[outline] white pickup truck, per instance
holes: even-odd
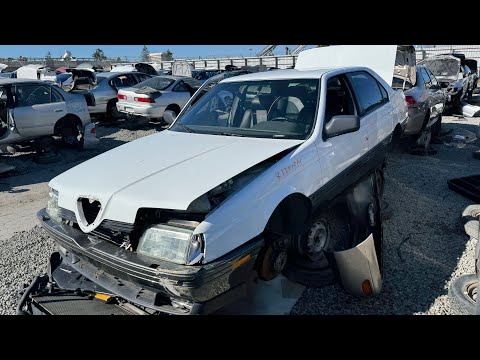
[[[182,314],[209,313],[241,293],[245,283],[254,276],[268,281],[283,271],[290,279],[311,285],[321,283],[319,273],[330,273],[332,281],[338,278],[336,260],[332,253],[353,248],[378,229],[379,197],[384,159],[393,134],[400,133],[407,120],[407,108],[403,93],[391,89],[396,46],[332,46],[301,52],[295,69],[255,73],[226,79],[209,89],[208,82],[192,97],[169,129],[110,150],[67,171],[51,180],[49,205],[37,214],[42,225],[59,246],[59,253],[52,257],[49,282],[54,278],[59,288],[107,294],[144,312]],[[359,285],[366,295],[380,291],[374,285],[364,281]],[[381,225],[374,242],[377,255],[381,255]],[[28,299],[27,291],[19,305],[20,313]],[[46,312],[38,295],[33,303]],[[40,280],[31,289],[41,289]]]

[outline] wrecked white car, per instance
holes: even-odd
[[[393,133],[405,126],[407,111],[403,93],[390,88],[396,46],[371,46],[359,52],[375,55],[370,68],[352,65],[368,63],[368,58],[352,59],[353,54],[359,54],[358,47],[339,46],[300,53],[296,69],[262,72],[225,79],[206,92],[199,90],[190,100],[168,130],[131,142],[86,161],[51,180],[48,206],[37,214],[42,226],[59,245],[57,253],[52,254],[48,275],[36,278],[22,293],[16,313],[75,313],[73,301],[61,311],[55,310],[48,299],[57,293],[59,302],[69,289],[68,296],[83,296],[82,311],[101,312],[89,306],[108,299],[109,313],[155,313],[188,314],[209,313],[245,293],[246,283],[256,276],[268,281],[282,272],[295,281],[315,286],[339,280],[335,270],[342,264],[353,267],[347,274],[340,269],[340,279],[355,294],[371,295],[380,292],[379,273],[366,258],[375,258],[376,266],[381,268],[381,224],[379,199],[382,187],[382,170],[387,149]],[[355,260],[343,253],[337,257],[332,254],[351,250],[371,236],[371,256],[364,254]],[[227,108],[221,99],[226,92],[232,97]]]
[[[70,94],[57,87],[38,80],[18,79],[0,79],[0,145],[14,144],[47,136],[59,136],[66,144],[82,146],[88,136],[89,146],[93,146],[96,139],[95,126],[91,122],[87,104],[93,101],[93,97],[80,95]]]

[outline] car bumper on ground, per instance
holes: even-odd
[[[118,111],[120,112],[137,116],[141,116],[149,118],[159,118],[163,117],[163,114],[167,106],[162,106],[158,105],[154,106],[147,104],[143,104],[142,106],[138,106],[133,104],[128,103],[124,104],[119,102],[116,106]]]
[[[424,113],[417,108],[413,108],[409,107],[408,112],[408,116],[406,126],[403,134],[406,136],[414,135],[419,133],[420,132],[424,122],[425,118],[425,113]]]
[[[70,271],[71,277],[61,283],[74,283],[79,274],[107,293],[138,306],[161,313],[180,314],[197,314],[210,313],[246,294],[246,284],[253,276],[254,263],[264,240],[259,237],[252,240],[214,262],[199,266],[187,266],[161,261],[152,264],[137,254],[96,238],[65,224],[60,225],[50,219],[43,208],[37,215],[43,228],[58,243],[62,264],[68,267],[67,271],[62,271],[63,276]]]

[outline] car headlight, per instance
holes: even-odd
[[[49,188],[49,198],[47,204],[46,211],[50,218],[54,221],[59,223],[61,222],[60,209],[58,205],[58,191],[52,188]]]
[[[150,227],[144,232],[139,241],[137,252],[140,254],[159,259],[168,261],[179,264],[190,265],[196,264],[203,258],[204,246],[204,239],[202,234],[193,235],[193,229],[182,228],[165,224],[159,224]]]

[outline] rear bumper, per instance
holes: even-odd
[[[212,312],[244,294],[246,282],[252,278],[255,260],[263,243],[263,238],[256,238],[252,240],[214,262],[199,266],[187,266],[158,261],[154,264],[134,252],[128,251],[108,242],[96,239],[68,225],[60,225],[51,220],[43,208],[37,215],[43,228],[57,242],[63,261],[77,272],[108,292],[134,304],[165,313],[178,314],[195,314]],[[177,304],[184,304],[183,308]]]
[[[404,131],[404,135],[408,136],[410,135],[414,135],[419,133],[423,125],[425,118],[425,113],[421,111],[418,110],[418,108],[409,108],[408,111],[408,116],[406,126]]]
[[[163,114],[167,106],[162,106],[158,105],[154,106],[144,104],[143,106],[137,106],[134,104],[117,102],[117,110],[123,113],[128,114],[150,118],[159,118],[163,117]]]

